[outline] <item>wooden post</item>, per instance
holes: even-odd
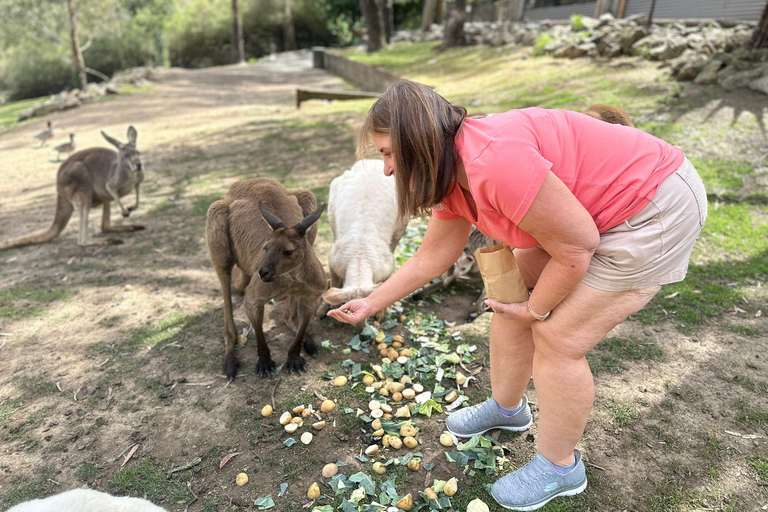
[[[594,17],[597,18],[603,13],[601,11],[602,7],[602,1],[604,0],[597,0],[596,2],[595,13]]]
[[[616,16],[618,19],[623,18],[627,2],[627,0],[621,0],[618,9],[617,16]]]
[[[239,12],[238,0],[232,0],[231,44],[232,46],[232,57],[233,63],[239,63],[244,62],[244,43],[242,29],[242,24]]]

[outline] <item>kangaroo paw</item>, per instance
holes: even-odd
[[[256,365],[256,374],[263,378],[270,377],[277,366],[270,356],[261,356]]]
[[[285,364],[286,369],[291,373],[296,372],[294,373],[306,372],[306,362],[303,357],[297,354],[293,355],[289,354],[287,362]]]
[[[310,337],[305,334],[303,345],[304,349],[307,354],[311,356],[316,357],[318,353],[318,347],[314,340]]]
[[[225,356],[224,367],[225,374],[230,381],[234,380],[236,375],[239,363],[233,351],[232,353]]]

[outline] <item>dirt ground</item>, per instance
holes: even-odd
[[[275,418],[262,419],[258,411],[273,400],[278,413],[292,405],[320,404],[315,392],[338,399],[341,408],[365,406],[359,391],[331,389],[324,375],[348,373],[341,361],[376,362],[374,355],[341,353],[356,332],[326,319],[310,325],[315,338],[340,347],[309,359],[309,373],[262,380],[254,375],[255,339],[238,351],[242,366],[237,380],[228,385],[222,374],[222,311],[219,284],[208,260],[203,231],[207,206],[225,193],[230,184],[245,177],[272,176],[291,186],[309,187],[323,200],[330,180],[354,163],[355,133],[367,104],[353,101],[350,107],[313,101],[295,110],[295,87],[349,86],[324,71],[311,69],[307,54],[242,66],[167,71],[151,91],[121,97],[50,116],[58,142],[74,131],[79,148],[107,145],[99,130],[124,141],[128,125],[136,126],[146,174],[140,208],[124,221],[113,207],[112,222],[134,222],[148,229],[122,236],[122,246],[77,247],[75,217],[61,236],[50,243],[0,253],[0,291],[9,303],[0,319],[0,340],[0,511],[19,501],[81,486],[148,498],[169,510],[249,510],[255,499],[272,494],[280,511],[307,505],[306,491],[325,463],[340,460],[366,471],[356,457],[369,440],[354,419],[338,410],[309,446],[283,447],[286,436]],[[757,477],[755,460],[767,464],[768,344],[764,316],[738,321],[756,335],[738,334],[720,322],[686,335],[668,321],[646,326],[632,319],[617,327],[608,337],[629,342],[640,358],[598,347],[597,356],[621,358],[622,371],[597,373],[595,406],[580,446],[588,463],[590,485],[573,510],[759,510],[768,507],[765,477]],[[51,148],[38,148],[31,136],[44,128],[44,121],[34,119],[0,136],[0,240],[47,227],[52,220],[57,166]],[[768,153],[763,129],[745,134],[726,129],[741,116],[753,116],[762,127],[765,105],[757,95],[726,95],[716,100],[693,96],[686,111],[648,112],[648,119],[672,118],[720,126],[722,138],[690,141],[691,152],[729,157],[734,153],[756,161]],[[476,343],[484,366],[467,393],[474,403],[490,393],[486,347],[489,315],[467,324],[466,313],[478,290],[465,284],[443,295],[443,302],[417,305],[418,311],[454,323],[466,342]],[[444,458],[438,439],[444,414],[424,421],[422,451],[434,470],[398,477],[404,492],[421,490],[434,478],[461,477],[460,488],[489,503],[493,500]],[[277,307],[269,306],[264,326],[275,361],[283,363],[292,338]],[[509,451],[507,468],[523,465],[535,453],[536,423],[529,433],[499,437]],[[332,240],[324,217],[315,251],[325,264]],[[235,298],[237,328],[248,326],[239,298]],[[237,488],[234,475],[246,471],[251,482]],[[219,461],[232,450],[241,453],[220,470]],[[166,473],[199,457],[202,461],[188,470]],[[123,451],[139,446],[124,465]],[[94,233],[101,210],[90,215]],[[281,483],[289,483],[285,496],[278,498]],[[528,399],[535,404],[537,395],[531,385]],[[765,294],[758,302],[767,314]],[[403,325],[390,333],[406,333]]]

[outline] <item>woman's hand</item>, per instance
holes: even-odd
[[[506,319],[530,323],[535,320],[528,309],[525,302],[517,303],[503,303],[490,299],[486,299],[485,304],[492,309],[494,313],[498,314]]]
[[[377,311],[366,298],[362,299],[356,299],[344,304],[338,308],[329,311],[327,315],[343,323],[355,324],[362,321],[376,313]]]

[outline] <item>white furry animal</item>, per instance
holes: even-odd
[[[398,220],[397,194],[394,178],[385,176],[383,160],[362,160],[355,163],[352,168],[333,180],[330,186],[328,209],[328,216],[335,240],[329,256],[329,265],[331,276],[331,287],[323,296],[324,301],[331,305],[338,305],[354,299],[366,297],[393,273],[395,264],[394,251],[408,224],[408,219]]]
[[[46,498],[33,500],[19,504],[12,508],[7,512],[168,512],[144,499],[125,497],[117,497],[91,489],[75,489]]]

